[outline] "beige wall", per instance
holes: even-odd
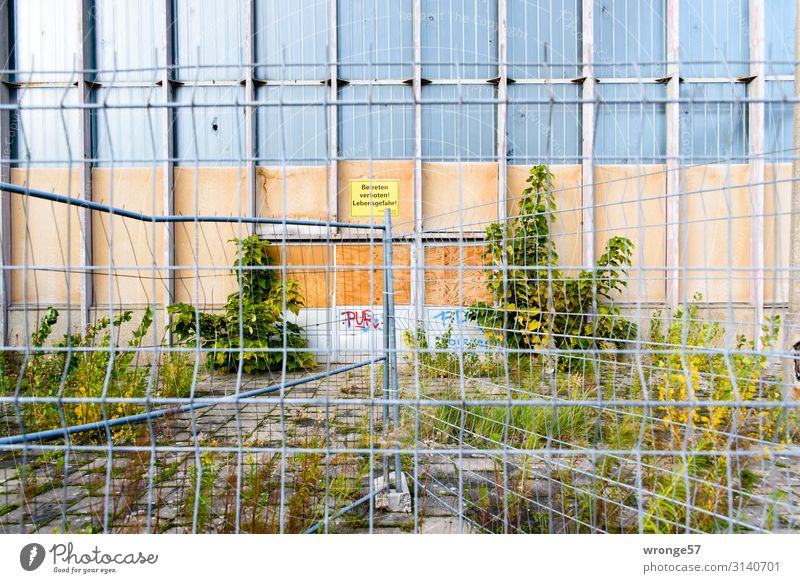
[[[422,195],[423,229],[427,231],[445,231],[458,232],[462,229],[466,232],[483,233],[488,223],[496,221],[498,217],[498,168],[496,163],[422,163]]]
[[[709,302],[751,302],[751,204],[748,165],[688,167],[681,172],[683,226],[679,254],[686,276],[680,285],[687,298],[700,291]],[[423,163],[424,228],[437,234],[424,244],[426,303],[442,305],[458,301],[458,272],[440,268],[454,265],[462,268],[463,300],[467,304],[483,296],[482,246],[470,243],[461,254],[448,237],[456,236],[460,224],[479,235],[497,216],[497,166],[489,163],[455,165]],[[595,170],[595,243],[598,256],[609,236],[626,235],[635,241],[634,266],[624,300],[657,303],[664,301],[666,182],[662,166],[598,166]],[[56,270],[27,271],[27,289],[22,271],[12,272],[12,303],[78,304],[80,300],[78,212],[62,205],[11,195],[12,263],[28,266],[54,266]],[[157,270],[155,291],[152,285],[153,268],[163,264],[163,227],[115,217],[112,226],[107,215],[96,213],[92,216],[94,265],[116,264],[110,283],[107,269],[99,269],[94,277],[96,304],[132,305],[163,301],[163,270]],[[381,277],[370,294],[370,271],[347,270],[349,266],[380,265],[380,251],[353,243],[330,246],[309,241],[288,247],[284,254],[293,278],[300,280],[310,308],[338,304],[367,305],[380,302]],[[230,270],[236,247],[228,241],[247,234],[249,228],[235,224],[182,224],[175,225],[176,264],[186,267],[176,272],[176,300],[219,306],[237,286]],[[280,217],[285,213],[291,218],[327,219],[331,214],[328,167],[276,168],[258,167],[257,210],[261,216]],[[179,168],[175,170],[175,214],[237,216],[248,208],[242,168]],[[785,301],[790,185],[790,165],[767,165],[765,196],[765,293],[767,303]],[[349,161],[338,164],[338,220],[369,223],[349,215],[349,182],[353,179],[400,179],[400,216],[394,219],[396,234],[408,234],[414,226],[413,161]],[[146,168],[94,169],[94,199],[145,213],[162,214],[161,171]],[[553,233],[563,266],[582,264],[581,170],[579,165],[553,166],[558,214]],[[60,193],[78,195],[78,172],[64,169],[13,169],[13,182]],[[527,166],[508,167],[508,213],[513,216],[529,170]],[[397,273],[398,305],[410,302],[410,273],[406,269]],[[395,245],[396,264],[410,266],[410,246]],[[195,292],[195,265],[214,269],[200,269]],[[75,270],[67,280],[67,267]],[[362,238],[364,233],[344,233]]]
[[[686,276],[681,283],[681,293],[690,300],[696,292],[701,294],[707,302],[750,302],[751,288],[750,284],[752,260],[751,245],[751,202],[750,191],[746,186],[749,181],[749,165],[716,166],[710,165],[683,169],[681,177],[684,222],[681,234],[680,261],[687,269]]]
[[[164,265],[164,226],[115,216],[112,221],[107,213],[92,213],[93,238],[92,243],[93,263],[97,268],[94,274],[94,291],[96,304],[147,304],[155,301],[162,304],[165,290],[163,282],[167,272],[157,267]],[[161,187],[162,173],[160,169],[146,168],[120,168],[112,170],[105,168],[95,168],[92,173],[93,185],[93,201],[146,214],[163,214],[163,195]],[[114,269],[108,269],[113,259]]]
[[[176,271],[175,291],[176,301],[198,303],[203,307],[224,304],[228,295],[237,289],[236,281],[230,270],[236,255],[236,246],[229,240],[248,236],[248,225],[233,223],[205,223],[196,225],[192,223],[177,223],[175,227],[175,260],[177,266],[187,267]],[[190,215],[199,214],[221,216],[247,216],[247,202],[244,171],[237,168],[201,168],[198,173],[192,168],[177,167],[175,173],[174,213],[178,215]],[[203,268],[195,272],[194,265]]]
[[[559,165],[549,167],[554,176],[554,194],[556,202],[557,214],[551,231],[562,265],[575,266],[582,264],[582,220],[581,165]],[[513,216],[517,214],[523,190],[529,186],[526,181],[530,173],[530,166],[509,166],[507,175],[508,215]]]
[[[11,221],[11,258],[13,266],[26,266],[31,269],[13,271],[11,277],[11,303],[65,304],[69,303],[80,304],[80,231],[78,210],[62,204],[14,195],[10,199]],[[79,193],[79,174],[77,170],[55,169],[12,169],[10,178],[13,183],[51,192],[77,197]]]
[[[666,229],[666,176],[664,166],[657,165],[635,166],[597,166],[594,171],[595,208],[595,250],[597,257],[601,256],[609,239],[616,236],[628,237],[634,244],[632,267],[629,273],[628,287],[617,297],[624,302],[659,303],[665,301]]]
[[[791,196],[791,164],[765,165],[765,203],[764,207],[765,257],[765,303],[784,303],[788,301],[790,238]]]
[[[338,217],[340,221],[360,224],[365,223],[384,223],[384,217],[351,217],[350,180],[368,180],[395,179],[399,180],[399,215],[392,218],[394,233],[399,234],[413,232],[414,214],[414,172],[413,161],[407,160],[398,160],[382,161],[343,161],[338,164]],[[356,236],[363,237],[365,233],[359,232]]]

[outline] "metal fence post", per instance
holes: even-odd
[[[393,409],[392,429],[396,436],[400,423],[400,410],[398,401],[399,395],[399,385],[397,364],[395,306],[394,299],[394,285],[391,218],[391,209],[387,208],[385,212],[384,247],[384,327],[386,354],[386,373],[385,378],[389,398],[395,401]],[[395,469],[396,490],[402,493],[401,465],[400,454],[396,452],[394,461]],[[388,417],[388,403],[384,410]]]
[[[389,267],[391,259],[387,255],[387,249],[391,249],[390,218],[390,214],[387,214],[382,243],[382,283],[383,291],[382,295],[383,309],[383,346],[385,359],[383,365],[383,395],[384,400],[383,411],[383,428],[384,438],[388,440],[389,426],[389,413],[390,383],[391,379],[390,372],[391,365],[390,356],[389,329],[388,317],[389,311]],[[389,487],[389,463],[388,456],[384,455],[383,471],[384,487]]]

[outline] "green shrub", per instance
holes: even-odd
[[[600,341],[622,342],[633,339],[637,333],[636,325],[620,316],[620,310],[612,304],[613,296],[627,286],[627,269],[631,264],[633,243],[625,237],[611,237],[595,269],[584,271],[574,278],[567,277],[558,267],[558,257],[551,234],[556,208],[553,190],[553,176],[545,165],[532,167],[528,180],[530,186],[523,191],[518,217],[489,225],[486,230],[488,265],[495,268],[488,273],[486,285],[492,299],[491,303],[477,301],[468,312],[468,317],[482,327],[489,338],[498,343],[513,348],[553,348],[569,350],[586,350]]]
[[[119,312],[112,320],[105,316],[86,328],[83,333],[71,333],[55,344],[57,351],[51,352],[36,350],[23,365],[20,382],[22,394],[34,397],[78,397],[86,400],[63,407],[63,415],[67,426],[98,422],[141,412],[142,407],[135,403],[103,403],[106,398],[143,398],[146,394],[149,367],[135,364],[136,351],[152,324],[152,311],[148,306],[140,323],[134,330],[126,348],[110,348],[114,333],[116,346],[121,327],[132,319],[132,311]],[[23,416],[27,431],[47,430],[63,426],[58,403],[36,402],[25,405]],[[58,310],[50,307],[31,336],[31,345],[38,349],[43,347],[58,320]],[[72,440],[79,443],[105,438],[105,430],[74,434]],[[133,429],[127,426],[118,426],[111,430],[114,437],[124,441],[133,437]],[[68,352],[63,349],[68,347],[76,350]],[[109,350],[90,350],[107,347]]]
[[[282,368],[285,354],[287,370],[292,371],[317,366],[313,356],[306,349],[308,345],[301,327],[284,319],[285,309],[297,315],[305,303],[298,283],[293,280],[281,281],[273,269],[263,269],[274,263],[268,254],[269,242],[253,235],[241,240],[233,239],[241,251],[231,270],[240,282],[240,290],[229,295],[223,313],[206,313],[187,303],[178,303],[167,307],[171,318],[170,329],[178,344],[201,347],[212,351],[205,363],[211,368],[236,371],[241,364],[246,373],[270,371]],[[258,349],[282,349],[277,351],[262,351]]]

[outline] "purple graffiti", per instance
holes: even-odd
[[[383,322],[376,316],[372,310],[367,309],[361,310],[345,310],[340,313],[341,322],[345,328],[365,331],[374,330],[378,330],[382,328]]]

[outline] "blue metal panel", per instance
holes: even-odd
[[[494,104],[479,102],[495,99],[495,88],[491,85],[431,85],[423,87],[423,100],[439,100],[448,102],[443,104],[422,104],[422,153],[425,160],[432,161],[484,161],[495,160],[496,134]]]
[[[666,141],[666,131],[665,108],[663,101],[666,97],[666,89],[664,85],[647,84],[601,84],[596,88],[600,102],[597,108],[597,122],[595,138],[595,160],[599,163],[634,164],[655,163],[663,163],[665,159]],[[646,100],[663,100],[659,103],[646,103]],[[615,103],[615,101],[625,101],[625,103]]]
[[[176,78],[184,80],[240,80],[243,76],[243,64],[248,62],[245,56],[245,10],[243,0],[227,0],[223,3],[216,0],[176,0],[176,63],[180,68]]]
[[[681,99],[689,101],[680,105],[681,116],[680,141],[682,158],[688,162],[743,162],[746,158],[747,147],[746,104],[742,101],[746,96],[745,85],[737,83],[693,83],[681,85]]]
[[[422,76],[429,79],[446,78],[489,78],[497,76],[497,0],[427,0],[422,7]]]
[[[261,65],[256,70],[256,77],[262,79],[325,79],[328,75],[326,64],[330,61],[328,54],[329,10],[329,0],[294,0],[290,3],[283,0],[255,0],[256,40],[256,62]]]
[[[666,73],[666,47],[665,0],[595,0],[595,74],[599,77],[663,77]]]
[[[680,6],[680,52],[682,77],[735,77],[749,74],[749,43],[748,0],[682,0]]]
[[[768,0],[765,4],[765,51],[766,75],[776,75],[783,74],[790,75],[794,73],[795,47],[796,0]]]
[[[411,87],[398,85],[356,86],[351,85],[340,88],[340,102],[365,101],[373,101],[373,105],[339,105],[339,138],[340,157],[347,159],[400,159],[413,157],[413,122],[412,91]],[[408,105],[395,105],[384,103],[388,101],[403,102]]]
[[[552,78],[574,78],[579,76],[581,61],[580,34],[581,28],[579,0],[507,0],[508,21],[507,26],[508,74],[512,79],[535,78],[547,77]]]
[[[314,165],[326,165],[329,161],[327,123],[326,86],[316,86],[289,85],[260,87],[257,92],[257,101],[271,105],[257,108],[257,156],[260,161],[267,164]],[[293,102],[299,103],[315,102],[319,105],[292,105]]]
[[[154,166],[163,160],[162,114],[163,108],[147,108],[148,104],[154,105],[162,102],[161,93],[157,87],[148,87],[142,88],[128,87],[124,88],[98,89],[95,96],[96,102],[104,107],[95,111],[96,145],[96,157],[98,166]],[[132,105],[136,107],[113,107]]]
[[[559,164],[579,162],[581,153],[580,126],[580,108],[577,102],[580,96],[580,86],[571,84],[541,85],[512,85],[508,89],[509,97],[507,155],[511,164],[523,164],[550,163]]]
[[[390,2],[379,0],[352,0],[338,3],[338,44],[339,76],[344,79],[407,79],[412,76],[413,48],[412,36],[413,32],[412,0],[402,0]]]
[[[95,52],[96,67],[98,68],[97,79],[107,84],[114,81],[156,81],[161,77],[158,68],[163,68],[164,19],[163,0],[96,0],[95,11],[96,15],[95,28],[96,47]]]
[[[80,145],[80,111],[75,107],[78,103],[78,93],[76,89],[54,88],[23,88],[17,91],[19,109],[16,113],[14,125],[17,131],[11,131],[13,156],[19,166],[29,163],[39,166],[65,166],[70,163],[78,165],[82,160]],[[31,107],[43,109],[27,109]]]
[[[210,165],[231,166],[241,164],[244,157],[244,137],[245,109],[234,105],[244,100],[244,90],[240,87],[223,86],[219,87],[197,86],[188,86],[177,89],[177,100],[184,105],[177,110],[175,140],[177,164],[189,166],[196,164],[206,166]]]
[[[787,101],[794,97],[793,81],[766,81],[766,96],[767,102],[765,106],[765,147],[767,159],[775,161],[792,161],[798,154],[794,152],[792,143],[793,119],[793,104]]]
[[[23,82],[36,82],[51,81],[74,82],[78,79],[77,71],[79,67],[79,10],[80,4],[78,0],[25,0],[14,2],[16,67],[20,71],[17,75],[17,80]]]

